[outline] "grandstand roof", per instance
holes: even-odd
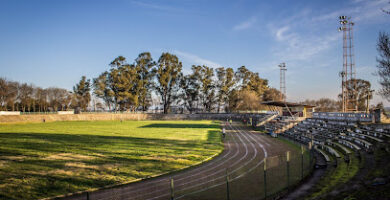
[[[261,104],[270,106],[283,107],[300,107],[313,108],[317,106],[315,106],[306,104],[302,104],[290,102],[278,101],[268,101],[266,102],[262,102]]]

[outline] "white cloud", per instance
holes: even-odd
[[[238,31],[247,29],[251,28],[256,22],[258,20],[254,17],[252,17],[250,18],[245,21],[244,21],[237,25],[233,27],[233,30]]]
[[[270,29],[275,39],[278,43],[274,50],[274,56],[284,61],[303,60],[307,60],[332,46],[333,43],[339,38],[339,34],[336,32],[331,34],[311,35],[300,34],[297,32],[292,31],[291,26],[282,26],[281,28],[274,30]]]
[[[289,26],[285,26],[277,30],[275,34],[276,38],[278,41],[282,41],[286,39],[287,38],[289,37],[284,34],[289,30]]]
[[[179,56],[181,60],[182,59],[185,60],[190,63],[196,65],[207,65],[207,66],[215,68],[222,67],[222,65],[218,63],[205,59],[193,54],[176,50],[174,50],[173,53]]]
[[[381,18],[381,16],[385,16],[385,13],[381,10],[390,10],[390,4],[388,0],[353,0],[351,6],[337,10],[330,13],[316,15],[316,17],[312,18],[312,22],[326,21],[333,20],[337,20],[339,16],[344,15],[351,16],[353,21],[362,23],[366,22],[371,23],[377,21],[377,22],[385,20],[389,20],[384,17]]]

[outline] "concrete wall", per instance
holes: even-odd
[[[0,116],[3,115],[20,115],[20,112],[18,111],[0,111]]]
[[[312,118],[322,119],[335,120],[345,121],[358,122],[371,122],[373,121],[373,117],[371,114],[361,113],[348,113],[330,112],[315,112],[312,114]]]
[[[57,114],[62,115],[71,114],[75,114],[74,111],[58,111]]]

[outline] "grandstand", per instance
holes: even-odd
[[[378,177],[382,180],[390,180],[390,178],[385,171],[388,164],[388,155],[390,155],[390,128],[389,124],[379,123],[373,114],[361,113],[337,113],[315,112],[309,114],[279,112],[279,115],[273,117],[268,123],[264,124],[259,128],[273,137],[281,137],[307,146],[314,151],[317,156],[316,168],[326,168],[323,177],[313,187],[318,189],[311,193],[316,195],[308,197],[313,198],[326,199],[327,195],[334,195],[343,191],[347,191],[351,192],[348,184],[355,184],[368,194],[375,195],[371,193],[377,188],[368,188],[367,182],[373,186],[382,185],[388,185],[388,181],[382,181],[378,184]],[[289,110],[288,104],[280,104],[270,103],[274,106],[285,106],[284,111]],[[295,104],[296,107],[303,107],[304,105]]]

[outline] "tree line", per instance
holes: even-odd
[[[244,66],[239,67],[236,71],[232,68],[219,67],[215,68],[204,65],[192,65],[190,74],[182,74],[182,63],[175,54],[163,53],[156,62],[149,52],[142,52],[133,62],[129,62],[124,56],[117,56],[109,65],[109,69],[103,72],[97,77],[91,80],[83,76],[77,84],[73,87],[73,91],[53,87],[44,89],[31,84],[9,81],[4,78],[0,78],[0,110],[31,112],[43,112],[76,109],[87,110],[93,94],[104,102],[106,108],[111,111],[146,111],[152,104],[152,98],[158,98],[164,113],[169,113],[173,106],[183,109],[189,112],[228,112],[240,110],[254,110],[262,108],[259,102],[277,100],[281,99],[281,93],[268,85],[268,80],[260,77],[258,73],[252,72]]]
[[[235,72],[233,68],[223,68],[225,67],[214,68],[204,65],[193,65],[189,74],[183,74],[182,69],[182,64],[176,55],[168,53],[162,53],[158,60],[154,61],[149,52],[143,52],[130,64],[125,57],[119,56],[110,63],[110,69],[101,73],[98,77],[93,79],[93,91],[95,95],[102,99],[110,110],[118,110],[145,111],[151,106],[152,96],[154,95],[159,98],[163,112],[168,113],[174,105],[184,109],[191,113],[194,112],[219,112],[223,111],[228,112],[237,110],[258,109],[260,101],[275,100],[279,100],[281,95],[279,91],[269,86],[267,80],[260,77],[258,73],[251,72],[245,66],[239,67]]]
[[[31,84],[15,82],[16,81],[9,81],[4,78],[0,78],[0,110],[16,111],[31,112],[45,112],[61,110],[65,110],[69,108],[72,104],[73,99],[71,93],[64,89],[53,87],[44,89],[39,87],[36,87]]]

